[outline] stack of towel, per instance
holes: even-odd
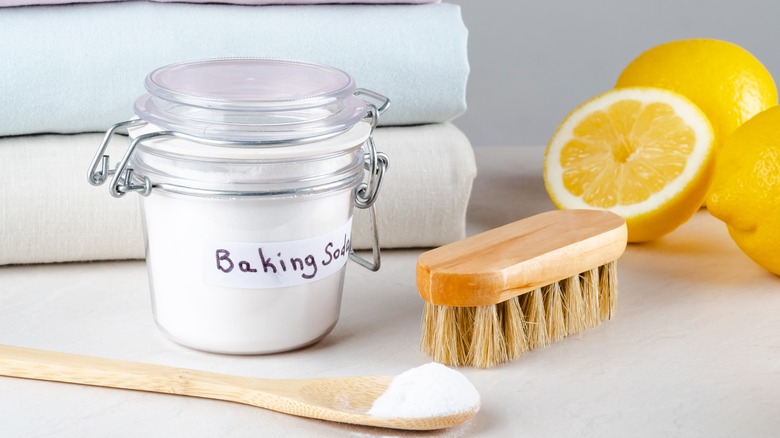
[[[380,92],[393,101],[374,134],[378,149],[390,155],[390,167],[377,204],[381,245],[386,248],[438,246],[465,236],[465,211],[476,169],[469,140],[449,121],[465,111],[465,90],[469,70],[466,50],[467,34],[458,6],[429,0],[405,0],[405,4],[383,4],[388,0],[362,0],[362,4],[316,4],[342,2],[331,0],[234,0],[229,4],[198,4],[161,1],[80,2],[72,5],[63,0],[3,1],[0,10],[0,101],[0,264],[144,258],[139,195],[133,193],[118,200],[109,195],[105,186],[94,188],[86,182],[87,169],[106,129],[112,124],[132,117],[132,104],[143,92],[143,79],[152,69],[175,62],[218,57],[246,56],[303,60],[338,67],[354,76],[358,86]],[[356,248],[370,248],[367,215],[357,211],[352,239]],[[122,144],[111,159],[118,160]]]

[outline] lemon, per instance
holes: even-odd
[[[716,137],[716,148],[720,149],[723,141],[737,128],[756,114],[778,104],[778,91],[771,75],[761,62],[745,49],[733,43],[712,39],[684,39],[661,44],[644,52],[626,66],[616,82],[616,87],[650,86],[670,89],[684,95],[692,101],[707,115],[713,126]]]
[[[613,89],[584,103],[569,114],[561,123],[547,146],[544,159],[544,185],[557,208],[581,208],[606,209],[626,218],[629,242],[638,242],[652,240],[670,232],[689,219],[700,206],[706,193],[714,163],[714,134],[708,119],[691,101],[673,91],[649,87]]]
[[[708,211],[726,223],[729,233],[740,249],[761,266],[776,274],[780,274],[780,109],[776,106],[755,116],[740,127],[728,138],[719,154],[711,187],[707,197]]]

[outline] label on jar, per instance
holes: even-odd
[[[214,286],[238,288],[274,288],[299,285],[315,281],[337,273],[346,264],[351,248],[351,227],[352,223],[351,218],[345,225],[328,234],[301,240],[259,243],[209,241],[205,243],[203,261],[205,283]]]

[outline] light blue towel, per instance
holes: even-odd
[[[458,6],[450,4],[402,5],[251,6],[134,2],[11,8],[0,10],[0,135],[18,135],[43,132],[66,133],[102,131],[112,124],[132,116],[132,105],[137,97],[144,93],[143,80],[151,70],[170,63],[204,58],[242,56],[294,59],[326,64],[343,69],[355,77],[357,85],[387,95],[393,103],[381,120],[383,125],[406,125],[449,121],[465,111],[465,96],[468,73],[467,34]]]

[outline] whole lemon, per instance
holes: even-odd
[[[714,176],[706,200],[708,209],[713,215],[726,223],[729,233],[740,249],[761,266],[776,274],[780,274],[780,107],[776,106],[755,116],[740,127],[726,140],[717,158]]]
[[[696,104],[710,118],[716,137],[716,150],[720,149],[725,138],[754,115],[778,104],[778,91],[771,75],[761,62],[745,49],[733,43],[714,39],[684,39],[665,43],[654,47],[641,54],[624,69],[616,83],[616,88],[639,86],[653,86],[673,90],[685,96]]]

